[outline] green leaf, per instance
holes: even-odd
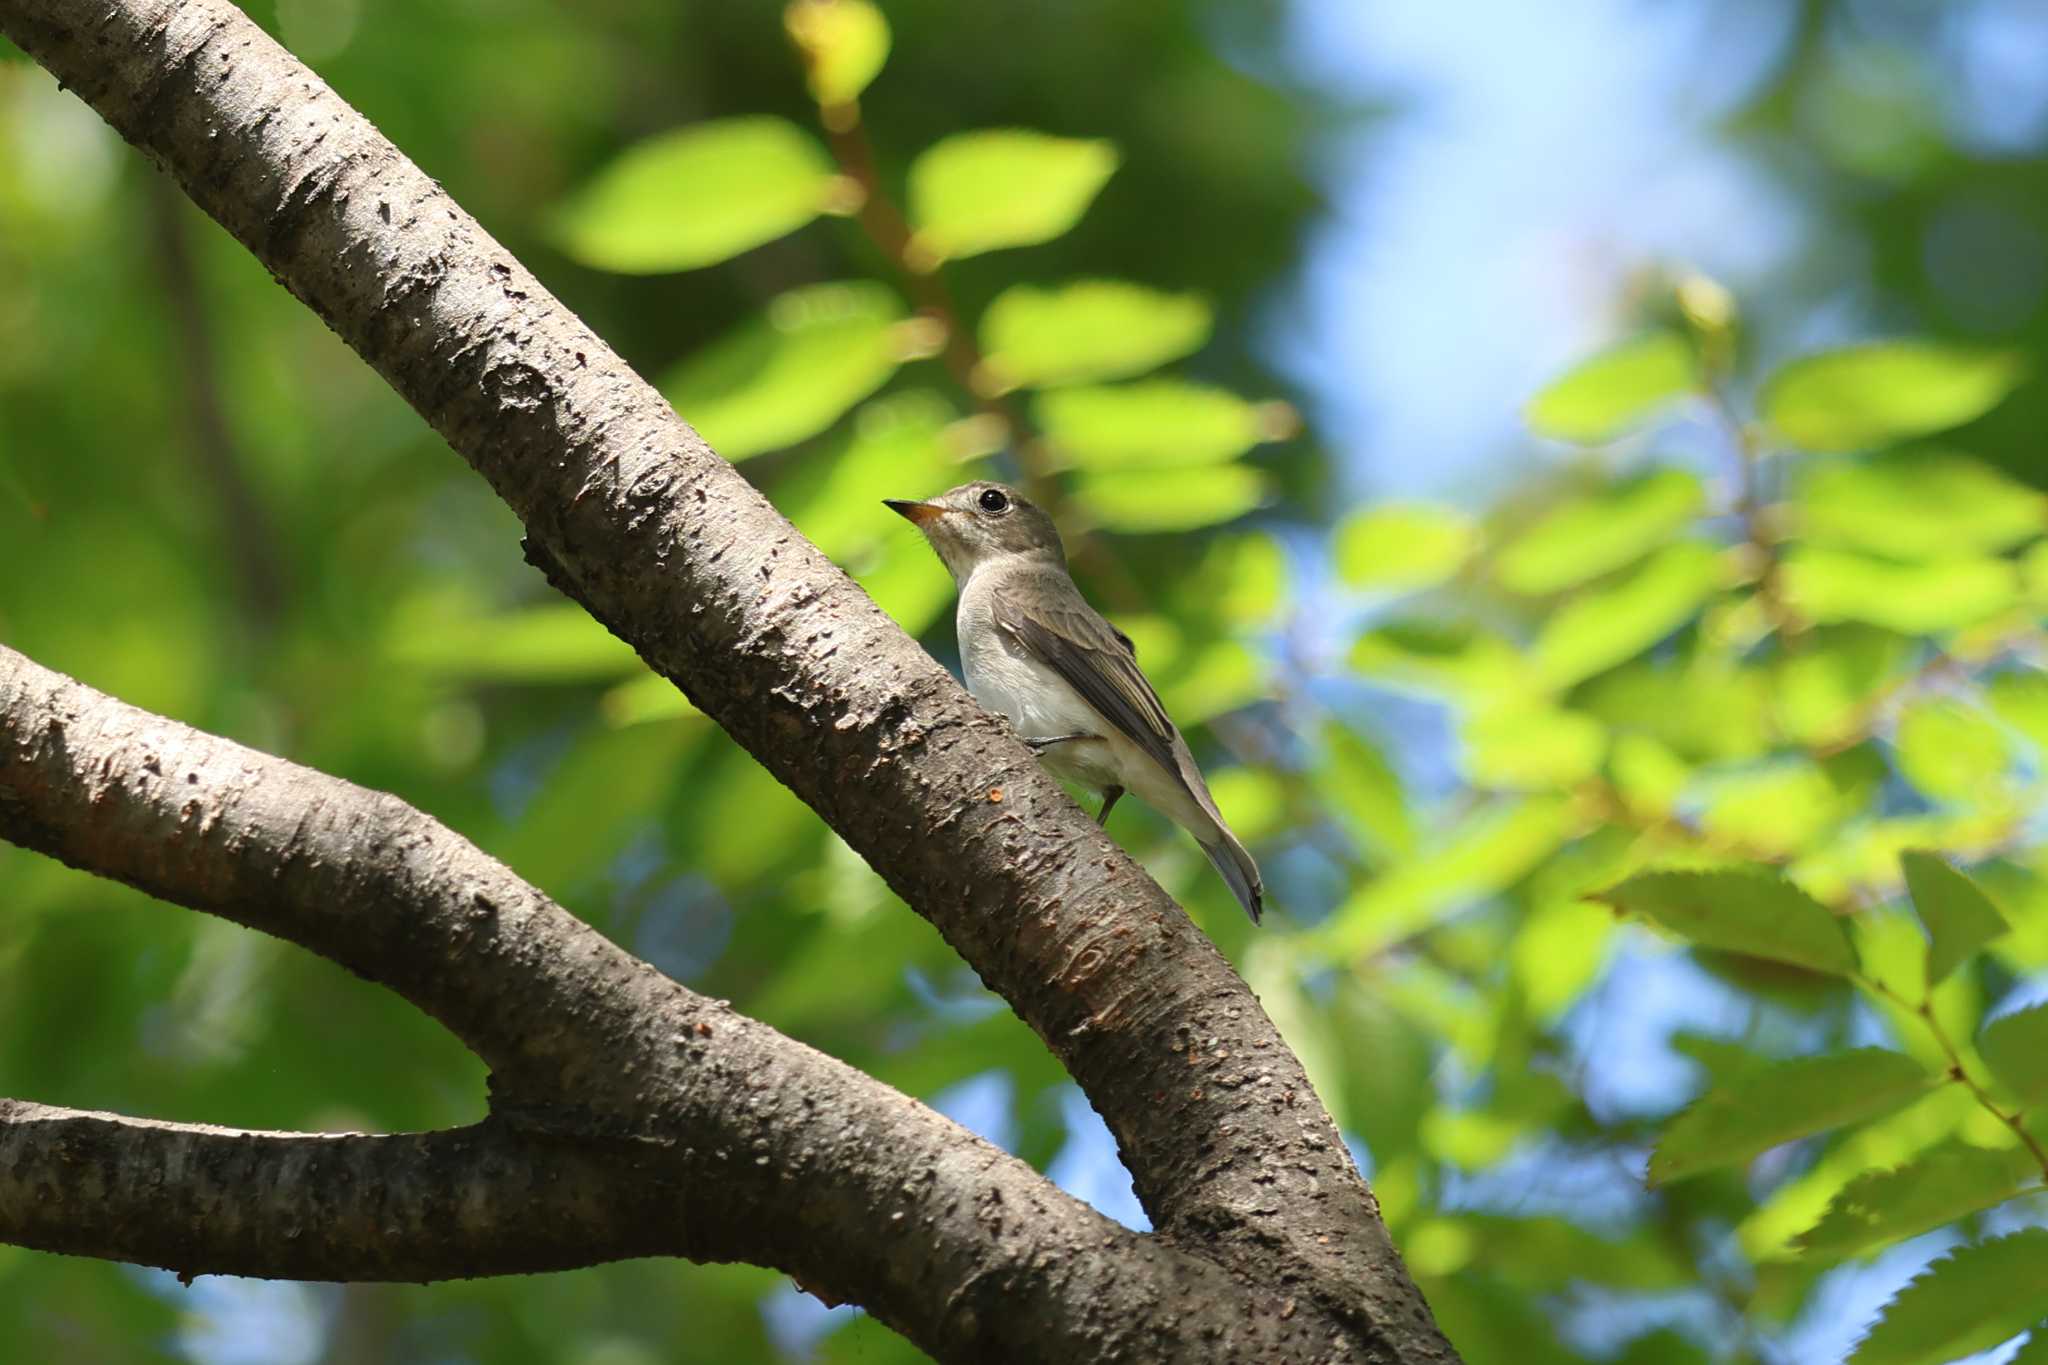
[[[2035,1227],[1959,1249],[1938,1260],[1906,1286],[1882,1310],[1879,1318],[1851,1355],[1846,1365],[1941,1365],[2003,1341],[2048,1318],[2048,1228]]]
[[[815,285],[780,295],[770,303],[766,316],[745,324],[679,363],[658,385],[674,407],[723,457],[734,461],[794,444],[821,432],[889,380],[907,354],[897,325],[905,313],[897,297],[883,286],[864,282]]]
[[[1997,405],[2026,377],[2025,359],[2017,353],[1969,349],[1924,341],[1907,340],[1864,344],[1813,355],[1787,364],[1767,381],[1760,396],[1760,415],[1785,441],[1808,450],[1837,451],[1881,446],[1968,423]]]
[[[1201,347],[1209,337],[1213,319],[1209,303],[1194,294],[1171,294],[1119,281],[1086,279],[1049,289],[1020,285],[1007,289],[990,304],[978,329],[984,361],[975,386],[994,395],[1021,387],[1037,387],[1124,378],[1142,374]]]
[[[2007,1360],[2006,1365],[2048,1365],[2048,1323],[2034,1329],[2019,1351]]]
[[[1349,662],[1357,674],[1395,686],[1409,686],[1431,693],[1466,699],[1484,698],[1514,686],[1526,679],[1526,662],[1504,638],[1469,622],[1405,619],[1378,626],[1364,633],[1354,645]]]
[[[2027,1107],[2048,1098],[2048,1002],[2002,1015],[1986,1024],[1978,1036],[1976,1047],[1997,1079]]]
[[[1820,627],[1808,632],[1799,651],[1782,654],[1776,661],[1771,698],[1778,725],[1786,738],[1812,748],[1827,748],[1860,735],[1869,724],[1878,695],[1901,674],[1911,655],[1911,642],[1897,633],[1856,625]]]
[[[1992,677],[1985,687],[1986,697],[1994,713],[2005,723],[2021,733],[2043,754],[2048,754],[2048,672],[2029,668],[2015,668]]]
[[[2039,1175],[2039,1169],[2023,1146],[1993,1150],[1952,1142],[1928,1150],[1902,1167],[1869,1172],[1855,1179],[1835,1195],[1822,1219],[1795,1241],[1803,1251],[1831,1257],[1848,1257],[1914,1236],[2016,1197]]]
[[[1086,475],[1075,487],[1075,499],[1101,526],[1124,532],[1153,532],[1186,530],[1233,520],[1259,506],[1266,496],[1266,483],[1260,472],[1235,464],[1174,471],[1131,471]]]
[[[944,399],[924,389],[891,394],[861,406],[845,439],[815,459],[806,459],[772,487],[772,501],[826,555],[842,562],[882,539],[900,539],[904,523],[879,505],[883,497],[918,498],[958,479],[945,432],[957,414]]]
[[[817,104],[828,109],[855,101],[880,71],[891,48],[891,33],[882,12],[867,0],[793,0],[784,13],[785,26],[804,60],[807,82]]]
[[[574,603],[550,603],[487,616],[452,611],[447,603],[425,596],[402,606],[393,616],[385,652],[395,663],[445,677],[512,683],[574,683],[607,680],[645,671],[636,652]]]
[[[1284,404],[1255,404],[1225,390],[1166,378],[1125,385],[1058,389],[1038,395],[1033,402],[1033,415],[1055,450],[1071,464],[1090,471],[1220,464],[1236,458],[1263,441],[1284,438],[1291,430],[1292,411]]]
[[[1815,546],[1800,546],[1792,550],[1784,562],[1782,579],[1787,602],[1801,615],[1817,623],[1860,621],[1909,635],[1932,634],[1973,624],[2010,608],[2017,597],[2018,583],[2014,565],[2001,559],[1965,558],[1910,564],[1893,563]]]
[[[1562,689],[1626,661],[1658,642],[1688,622],[1725,579],[1719,549],[1700,541],[1684,541],[1666,547],[1620,583],[1578,596],[1544,623],[1533,646],[1534,683],[1552,689]]]
[[[1671,815],[1691,775],[1689,766],[1654,736],[1628,731],[1617,736],[1612,747],[1609,764],[1614,785],[1631,811],[1660,821]]]
[[[1014,128],[966,133],[945,138],[915,159],[908,176],[910,218],[914,229],[909,251],[924,266],[1001,248],[1037,244],[1065,234],[1079,219],[1119,163],[1116,148],[1107,141],[1062,138]]]
[[[1333,720],[1322,731],[1328,759],[1316,788],[1332,797],[1334,810],[1357,843],[1387,858],[1412,856],[1416,845],[1416,829],[1398,776],[1379,748],[1349,727]]]
[[[1657,411],[1696,388],[1699,381],[1694,350],[1680,335],[1656,330],[1590,358],[1539,392],[1529,403],[1524,414],[1530,427],[1540,435],[1581,444],[1596,444],[1608,441],[1655,415]]]
[[[1891,451],[1873,457],[1806,462],[1801,469],[1792,503],[1798,531],[1805,540],[1897,559],[1941,559],[2002,552],[2048,529],[2048,498],[1974,458],[1946,451]]]
[[[1697,650],[1675,656],[1644,656],[1589,681],[1576,692],[1574,705],[1606,721],[1614,731],[1639,730],[1656,738],[1686,763],[1701,763],[1756,759],[1777,742],[1770,729],[1768,679],[1760,669],[1737,663],[1718,651]]]
[[[1507,543],[1497,559],[1496,572],[1501,584],[1516,593],[1537,596],[1558,592],[1633,563],[1664,542],[1701,512],[1705,496],[1698,477],[1685,470],[1661,469],[1562,503]]]
[[[1895,755],[1902,774],[1928,796],[1965,803],[1997,791],[2008,769],[2009,757],[2005,735],[1991,719],[1976,709],[1941,697],[1913,701],[1901,712],[1894,734]]]
[[[1543,796],[1487,803],[1466,816],[1422,856],[1400,861],[1353,894],[1319,929],[1312,941],[1331,957],[1346,960],[1368,955],[1423,930],[1442,916],[1490,896],[1521,878],[1554,852],[1574,827],[1575,815],[1563,798]]]
[[[1746,1073],[1735,1083],[1715,1089],[1680,1114],[1662,1133],[1649,1163],[1650,1183],[1661,1184],[1719,1167],[1741,1164],[1782,1143],[1878,1117],[1903,1105],[1941,1081],[1908,1056],[1881,1048],[1867,1048],[1796,1059]]]
[[[1387,504],[1355,514],[1341,523],[1335,532],[1335,556],[1338,569],[1347,584],[1357,588],[1411,591],[1435,586],[1457,573],[1477,545],[1477,531],[1468,517],[1452,508],[1428,504]]]
[[[549,216],[550,234],[564,252],[579,263],[598,269],[629,274],[665,273],[716,264],[799,228],[845,196],[831,159],[813,138],[785,120],[768,116],[749,116],[702,123],[647,139],[626,150],[558,205]]]
[[[1540,704],[1512,703],[1473,714],[1464,727],[1464,767],[1473,786],[1496,789],[1555,789],[1575,785],[1597,772],[1609,746],[1606,728],[1590,716]]]
[[[1845,977],[1857,969],[1856,957],[1838,919],[1791,882],[1754,870],[1726,870],[1706,872],[1644,872],[1595,897],[1621,911],[1639,914],[1704,947],[1744,954]]]
[[[1901,857],[1903,872],[1916,911],[1929,936],[1926,979],[1930,991],[1980,947],[2008,930],[2005,919],[1978,885],[1938,856],[1927,852],[1906,852]]]
[[[1852,810],[1821,766],[1802,756],[1778,759],[1753,767],[1715,775],[1703,783],[1700,828],[1716,846],[1741,850],[1753,857],[1781,857],[1807,852]]]

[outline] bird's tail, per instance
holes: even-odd
[[[1240,842],[1219,822],[1217,832],[1220,837],[1214,842],[1202,842],[1201,846],[1214,867],[1239,901],[1255,925],[1260,922],[1263,908],[1263,886],[1259,871],[1253,859]]]

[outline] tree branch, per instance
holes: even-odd
[[[1440,1359],[1450,1354],[1388,1240],[1372,1199],[1294,1058],[1239,977],[1183,915],[992,719],[475,222],[322,82],[223,0],[0,0],[0,27],[159,163],[410,401],[516,510],[552,580],[635,648],[824,817],[1053,1047],[1113,1129],[1144,1205],[1167,1236],[1217,1258],[1243,1279],[1319,1306],[1373,1359]]]
[[[466,841],[400,801],[203,733],[103,696],[0,645],[0,838],[309,947],[394,990],[440,1018],[492,1065],[492,1119],[456,1132],[380,1137],[245,1133],[0,1102],[0,1241],[202,1271],[339,1279],[499,1274],[654,1254],[771,1264],[835,1299],[859,1302],[934,1353],[960,1360],[1085,1358],[1113,1343],[1142,1359],[1311,1359],[1330,1327],[1197,1257],[1126,1230],[1055,1189],[1032,1169],[880,1082],[684,988],[617,947]]]
[[[628,1257],[669,1253],[686,1240],[664,1219],[646,1217],[649,1173],[626,1145],[553,1138],[492,1121],[453,1131],[390,1135],[265,1132],[163,1122],[0,1099],[0,1233],[20,1246],[162,1267],[182,1274],[221,1273],[334,1281],[430,1280],[564,1269]]]

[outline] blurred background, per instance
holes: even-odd
[[[2048,996],[2048,863],[2042,818],[2048,384],[2048,5],[2038,0],[1572,0],[1568,3],[879,0],[886,40],[761,0],[252,0],[248,10],[455,195],[949,666],[951,584],[912,531],[877,505],[987,474],[1024,480],[1057,506],[1085,587],[1129,634],[1267,873],[1275,912],[1253,932],[1185,837],[1131,802],[1111,827],[1236,960],[1313,1072],[1447,1330],[1472,1362],[1839,1361],[1894,1292],[1959,1242],[2048,1222],[2039,1169],[1883,1235],[1797,1243],[1856,1177],[1940,1151],[2007,1152],[2015,1135],[1956,1087],[1743,1163],[1648,1188],[1650,1147],[1684,1103],[1758,1064],[1863,1043],[1944,1064],[1912,1017],[1837,979],[1682,945],[1585,898],[1644,866],[1773,863],[1852,921],[1867,964],[1918,938],[1902,909],[1898,850],[1934,846],[1973,866],[2014,927],[1936,993],[1954,1035]],[[126,700],[402,797],[442,818],[660,969],[935,1104],[1127,1223],[1145,1225],[1101,1123],[1026,1028],[795,799],[520,561],[514,518],[375,376],[85,108],[11,50],[0,62],[0,641]],[[407,1129],[469,1122],[484,1106],[479,1064],[409,1007],[302,952],[0,846],[0,1094],[248,1127]],[[428,1288],[199,1280],[0,1248],[0,1316],[23,1359],[332,1362],[900,1361],[921,1356],[852,1309],[827,1310],[769,1270],[656,1262]],[[1881,382],[1782,366],[1848,342],[1927,342]],[[676,187],[709,182],[759,213],[698,215]],[[982,221],[976,211],[1028,180],[1040,212]],[[1028,146],[954,140],[952,169],[926,149],[987,128],[1032,130]]]

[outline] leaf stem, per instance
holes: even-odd
[[[1701,383],[1699,393],[1725,429],[1738,459],[1738,491],[1735,512],[1741,523],[1745,541],[1760,564],[1757,595],[1766,617],[1788,651],[1799,650],[1806,625],[1790,607],[1783,592],[1783,562],[1777,537],[1769,529],[1763,503],[1761,465],[1764,453],[1753,425],[1744,421],[1722,383],[1711,380]]]
[[[1920,1019],[1948,1062],[1950,1078],[1964,1086],[1983,1109],[2012,1131],[2042,1169],[2044,1179],[2048,1179],[2048,1150],[2026,1127],[2019,1114],[2006,1111],[1970,1073],[1956,1044],[1933,1010],[1930,996],[1914,1002],[1880,980],[1860,973],[1853,978],[1861,986]]]

